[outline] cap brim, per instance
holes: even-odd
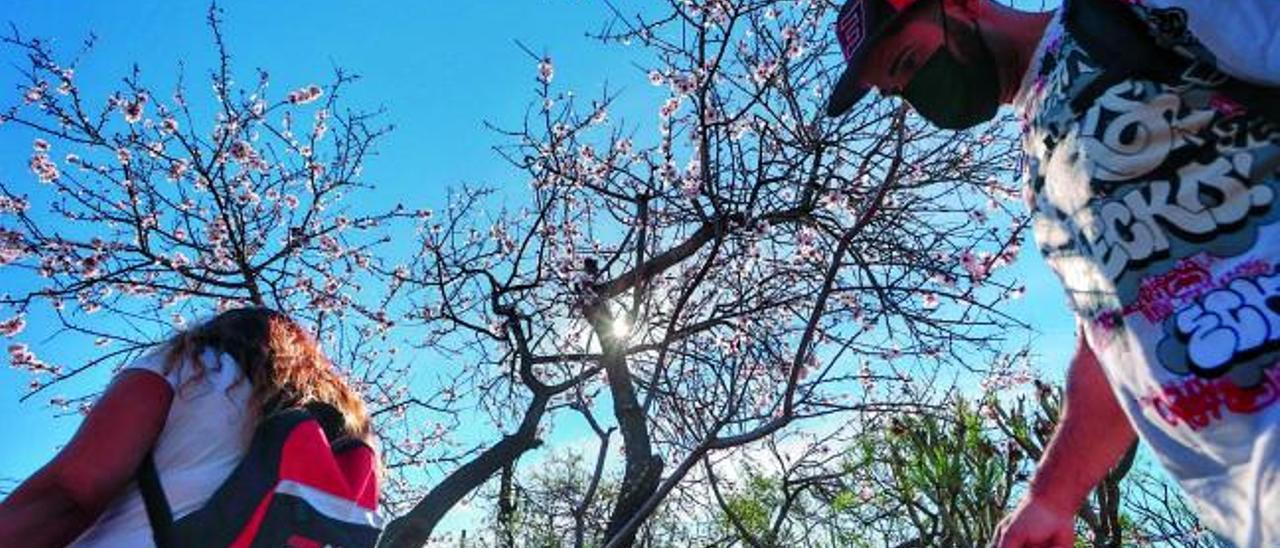
[[[826,114],[830,117],[836,117],[845,113],[867,95],[871,88],[859,82],[859,74],[861,67],[862,59],[856,59],[845,68],[845,69],[829,97],[826,107]]]

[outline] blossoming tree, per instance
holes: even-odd
[[[599,38],[641,46],[650,65],[640,75],[658,89],[653,118],[633,119],[609,110],[618,97],[607,90],[591,100],[556,87],[553,60],[535,55],[537,86],[533,112],[519,124],[495,126],[507,140],[499,153],[527,177],[528,200],[496,206],[483,189],[457,193],[447,215],[427,228],[405,290],[437,302],[416,319],[459,355],[482,356],[483,368],[468,368],[466,386],[496,423],[519,426],[468,463],[468,475],[440,485],[390,526],[387,545],[415,545],[428,538],[449,506],[491,477],[501,476],[498,505],[510,514],[511,487],[520,485],[520,456],[540,445],[539,428],[581,419],[599,438],[591,480],[565,521],[564,542],[627,546],[664,501],[701,488],[708,475],[694,472],[791,430],[850,421],[849,430],[878,413],[922,413],[967,371],[983,377],[1008,349],[1001,338],[1021,325],[998,308],[1023,289],[994,275],[1015,257],[1023,226],[1011,212],[1013,148],[996,130],[956,134],[930,129],[893,102],[873,102],[841,120],[823,119],[820,107],[838,66],[826,28],[832,14],[825,3],[715,2],[672,2],[655,15],[631,16],[619,10]],[[604,497],[597,488],[611,469],[620,471],[617,488]],[[601,504],[609,509],[599,531],[588,523]],[[824,450],[820,435],[812,441],[815,456]],[[621,449],[621,463],[608,450]]]
[[[11,364],[30,373],[30,399],[48,393],[50,388],[101,364],[121,365],[194,318],[235,306],[271,306],[305,321],[319,334],[336,363],[359,378],[352,379],[375,401],[392,389],[395,364],[388,364],[369,349],[393,324],[384,305],[396,291],[372,274],[371,263],[387,235],[383,224],[417,214],[400,207],[380,212],[352,211],[345,200],[354,192],[370,192],[360,174],[377,141],[391,128],[377,121],[381,113],[340,110],[339,97],[355,77],[339,70],[328,85],[305,85],[281,94],[269,93],[266,71],[247,89],[237,87],[220,31],[219,10],[209,10],[219,64],[207,77],[213,93],[193,92],[181,72],[167,91],[148,85],[136,66],[119,87],[100,94],[101,82],[79,82],[74,61],[63,63],[48,42],[12,31],[3,42],[23,57],[21,100],[0,110],[0,130],[27,137],[32,142],[28,173],[18,173],[9,165],[0,179],[0,266],[8,282],[0,301],[0,334],[12,340],[7,347]],[[33,313],[55,324],[40,327],[74,338],[77,344],[34,346],[21,341]],[[86,409],[94,394],[73,397],[53,396],[50,402],[61,409]],[[96,354],[71,366],[56,365],[75,347],[95,348]]]
[[[592,101],[558,87],[552,59],[535,55],[535,106],[522,122],[496,124],[501,156],[520,174],[518,199],[484,188],[455,189],[446,208],[359,211],[349,199],[378,193],[360,174],[387,127],[373,114],[339,109],[341,92],[355,77],[339,70],[330,84],[270,94],[266,72],[244,91],[234,83],[215,8],[209,15],[221,63],[211,73],[213,101],[196,100],[180,76],[170,94],[148,87],[136,69],[104,103],[92,100],[44,42],[14,34],[5,39],[28,59],[21,102],[2,112],[3,129],[31,133],[30,173],[0,181],[0,268],[34,280],[1,297],[3,334],[20,340],[26,318],[45,306],[66,331],[102,345],[97,357],[69,369],[47,363],[44,350],[13,341],[10,361],[32,372],[33,396],[89,367],[127,360],[191,317],[242,303],[273,306],[306,321],[370,399],[390,474],[384,507],[396,516],[382,542],[391,546],[421,545],[433,536],[446,512],[494,478],[502,502],[521,484],[526,455],[545,444],[548,429],[583,424],[598,443],[591,476],[562,536],[577,545],[630,546],[663,504],[683,504],[705,493],[717,467],[732,467],[735,456],[795,436],[814,460],[832,454],[830,430],[853,436],[889,415],[931,411],[956,383],[1019,371],[1003,338],[1022,325],[999,308],[1023,289],[997,272],[1016,257],[1023,227],[1013,199],[1014,146],[994,128],[956,134],[928,128],[895,101],[869,101],[845,118],[824,119],[821,106],[841,63],[827,28],[834,14],[827,2],[673,1],[637,16],[618,10],[598,37],[606,43],[637,46],[651,112],[611,112],[619,95],[606,90]],[[105,313],[135,323],[134,332],[103,331],[94,317]],[[389,235],[411,231],[418,238],[405,258],[387,243]],[[434,374],[433,383],[410,384],[406,377]]]

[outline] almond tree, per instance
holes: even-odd
[[[505,434],[392,524],[385,544],[404,547],[424,543],[452,504],[504,469],[502,485],[521,484],[519,458],[542,443],[539,429],[584,417],[601,441],[592,484],[620,467],[617,493],[607,498],[587,488],[575,512],[608,503],[608,521],[595,543],[626,547],[664,501],[706,481],[692,472],[739,448],[766,442],[792,428],[931,408],[957,375],[984,371],[1004,353],[1003,337],[1021,324],[999,312],[999,304],[1023,290],[994,273],[1015,258],[1023,226],[1013,195],[1014,143],[994,128],[959,134],[931,129],[893,101],[869,102],[852,115],[832,121],[820,114],[825,93],[840,66],[827,26],[834,14],[826,2],[671,2],[655,14],[631,16],[619,10],[599,35],[603,41],[641,46],[646,64],[636,74],[658,88],[654,118],[631,120],[610,110],[619,95],[606,89],[591,101],[556,86],[553,60],[536,54],[536,98],[522,124],[494,124],[508,142],[498,152],[525,175],[526,197],[499,201],[484,188],[457,192],[447,213],[424,229],[422,252],[405,274],[407,291],[438,304],[422,307],[416,323],[438,335],[428,341],[463,356],[481,356],[482,367],[467,366],[465,388]],[[578,545],[591,542],[577,519],[565,538]],[[620,442],[623,460],[614,464],[605,449],[611,439]]]
[[[69,379],[98,366],[124,364],[191,321],[237,305],[267,306],[286,312],[315,329],[333,360],[365,391],[378,415],[404,392],[398,377],[405,364],[378,358],[396,350],[386,340],[397,290],[393,281],[379,279],[370,267],[388,237],[387,223],[417,214],[400,207],[380,212],[359,211],[347,206],[350,195],[371,192],[360,173],[389,127],[379,113],[348,110],[339,99],[357,77],[339,69],[328,84],[297,85],[284,92],[272,92],[267,71],[259,70],[250,87],[238,87],[221,30],[220,12],[215,6],[207,12],[219,63],[193,88],[182,70],[168,84],[150,85],[137,65],[114,87],[79,80],[75,69],[94,41],[63,60],[47,41],[22,35],[15,26],[2,42],[21,59],[19,100],[0,107],[0,129],[32,143],[27,173],[8,165],[0,178],[0,269],[7,279],[0,309],[11,365],[30,372],[30,390],[22,399],[46,395]],[[57,338],[57,344],[23,343],[29,317],[38,317]],[[86,411],[95,394],[49,397],[58,409]],[[77,348],[93,348],[92,357],[69,366],[57,363],[83,356],[69,354]]]

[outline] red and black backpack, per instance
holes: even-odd
[[[267,547],[318,548],[331,545],[347,548],[375,546],[383,522],[377,512],[378,492],[375,451],[364,442],[344,437],[331,442],[324,428],[326,411],[313,406],[284,409],[270,415],[258,425],[246,455],[203,507],[174,521],[150,453],[138,473],[138,480],[157,547]]]

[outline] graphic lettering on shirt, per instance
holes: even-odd
[[[1194,163],[1179,169],[1179,181],[1155,180],[1143,188],[1131,190],[1121,198],[1103,203],[1098,213],[1104,229],[1099,240],[1091,242],[1096,257],[1104,266],[1104,273],[1114,281],[1132,265],[1143,264],[1154,256],[1167,254],[1171,246],[1170,235],[1183,240],[1194,241],[1235,226],[1253,211],[1265,211],[1272,203],[1275,194],[1266,184],[1249,188],[1238,174],[1248,172],[1247,167],[1234,166],[1224,158],[1219,158],[1207,166]],[[1248,164],[1249,155],[1237,155],[1238,163]]]
[[[1157,354],[1162,364],[1171,371],[1181,373],[1192,372],[1204,378],[1216,378],[1231,372],[1234,380],[1247,387],[1262,380],[1263,367],[1275,363],[1274,351],[1280,348],[1280,272],[1273,268],[1263,275],[1238,277],[1223,286],[1204,292],[1165,320],[1166,336],[1159,343]]]
[[[1251,183],[1253,157],[1245,152],[1218,158],[1206,163],[1190,162],[1180,167],[1170,178],[1156,179],[1141,185],[1124,185],[1112,196],[1094,196],[1086,205],[1069,212],[1060,208],[1044,192],[1038,195],[1036,204],[1038,216],[1048,221],[1049,229],[1038,223],[1036,233],[1043,252],[1049,257],[1075,256],[1084,259],[1096,274],[1076,280],[1063,279],[1069,290],[1082,288],[1072,286],[1072,281],[1096,284],[1100,281],[1116,288],[1113,294],[1098,293],[1097,286],[1073,295],[1077,309],[1096,317],[1105,310],[1114,310],[1132,302],[1139,294],[1138,275],[1126,276],[1155,262],[1167,260],[1175,264],[1211,243],[1214,253],[1224,257],[1246,253],[1257,242],[1257,230],[1276,213],[1274,205],[1280,180]],[[1057,231],[1063,236],[1055,238],[1051,231]]]
[[[1193,378],[1164,384],[1158,392],[1138,397],[1143,408],[1152,409],[1159,418],[1171,426],[1186,425],[1194,431],[1199,431],[1224,418],[1224,412],[1240,415],[1255,414],[1280,401],[1280,367],[1270,367],[1261,383],[1249,388],[1243,388],[1226,379],[1207,379]]]
[[[1071,98],[1098,77],[1097,64],[1068,37],[1045,60],[1036,82],[1038,94],[1024,138],[1037,244],[1066,289],[1074,311],[1106,327],[1117,342],[1129,319],[1164,327],[1164,339],[1142,342],[1171,373],[1229,382],[1243,389],[1262,383],[1269,367],[1280,358],[1280,301],[1269,243],[1259,243],[1259,232],[1280,222],[1280,127],[1252,113],[1211,85],[1191,83],[1172,85],[1134,78],[1122,81],[1105,90],[1080,113],[1070,107]],[[1215,267],[1225,260],[1236,264],[1227,272]]]
[[[1256,276],[1269,273],[1272,267],[1265,261],[1258,259],[1248,260],[1215,277],[1209,271],[1219,260],[1205,252],[1179,261],[1167,272],[1147,277],[1140,284],[1136,298],[1125,306],[1119,315],[1106,315],[1106,321],[1114,324],[1120,317],[1138,313],[1149,323],[1160,323],[1173,315],[1174,311],[1210,290],[1227,285],[1230,281],[1243,276]]]
[[[1114,86],[1096,100],[1094,106],[1086,111],[1080,121],[1081,144],[1083,153],[1093,165],[1091,176],[1101,181],[1124,181],[1152,173],[1165,162],[1170,152],[1186,145],[1197,146],[1206,142],[1201,132],[1213,121],[1214,111],[1184,108],[1178,95],[1169,91],[1159,92],[1149,88],[1150,84],[1139,81],[1127,81]]]

